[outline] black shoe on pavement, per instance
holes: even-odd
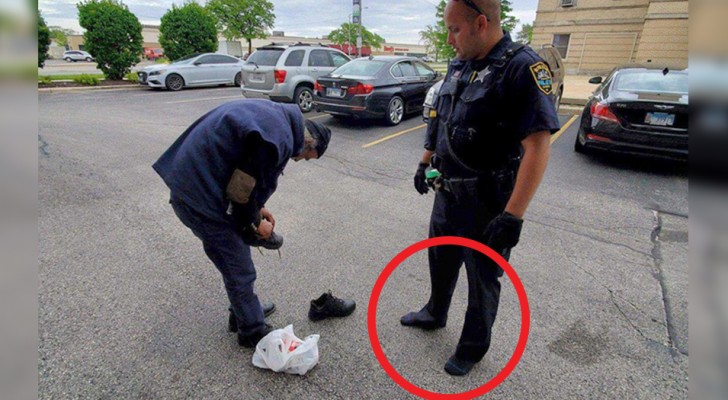
[[[472,361],[462,360],[454,355],[449,358],[444,367],[445,370],[448,374],[456,376],[463,376],[467,374],[473,367],[477,363]]]
[[[243,347],[250,348],[255,348],[258,342],[269,333],[274,329],[270,324],[265,324],[263,329],[262,329],[256,333],[249,335],[242,335],[238,333],[238,344]]]
[[[429,312],[426,307],[418,312],[411,312],[403,316],[400,321],[402,325],[406,326],[419,328],[425,330],[433,330],[440,329],[446,326],[446,322],[437,321]]]
[[[233,333],[237,332],[237,320],[231,307],[229,310],[229,317],[228,326],[229,332],[233,332]],[[266,302],[261,304],[263,311],[265,319],[266,318],[275,312],[276,308],[275,304],[271,302]]]
[[[255,247],[262,247],[266,249],[273,250],[277,250],[281,248],[283,244],[283,236],[280,235],[274,232],[272,232],[271,236],[267,239],[262,239],[255,236],[243,236],[243,240],[245,244]]]
[[[344,317],[350,315],[356,309],[356,304],[354,300],[344,299],[340,299],[332,295],[330,291],[321,295],[318,299],[312,300],[308,316],[311,321],[319,321],[331,317]]]

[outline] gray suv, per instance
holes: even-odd
[[[246,97],[266,97],[274,101],[291,102],[297,103],[303,113],[309,112],[313,106],[313,89],[317,78],[328,74],[340,66],[350,61],[349,57],[339,50],[322,45],[300,43],[291,45],[271,43],[258,49],[249,56],[242,68],[242,94]]]

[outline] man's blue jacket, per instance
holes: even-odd
[[[223,104],[203,116],[190,126],[152,166],[170,188],[172,198],[178,198],[196,211],[208,218],[219,222],[232,221],[226,213],[228,206],[225,190],[235,169],[239,168],[256,178],[257,182],[251,198],[262,208],[277,187],[277,180],[291,157],[299,155],[303,151],[304,135],[304,119],[297,105],[274,103],[266,100],[244,99]]]

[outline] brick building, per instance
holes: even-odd
[[[561,51],[567,73],[597,74],[607,72],[616,66],[631,63],[650,63],[685,68],[688,62],[688,0],[539,0],[531,46],[538,48],[546,44],[552,44]]]

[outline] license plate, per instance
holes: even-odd
[[[675,121],[675,114],[666,113],[658,112],[648,112],[645,119],[645,123],[652,125],[659,126],[673,126]]]
[[[329,87],[327,88],[326,89],[326,96],[331,97],[343,97],[343,94],[341,89],[339,88],[333,88]]]
[[[250,82],[260,83],[264,83],[265,81],[265,76],[262,74],[254,74],[250,76]]]

